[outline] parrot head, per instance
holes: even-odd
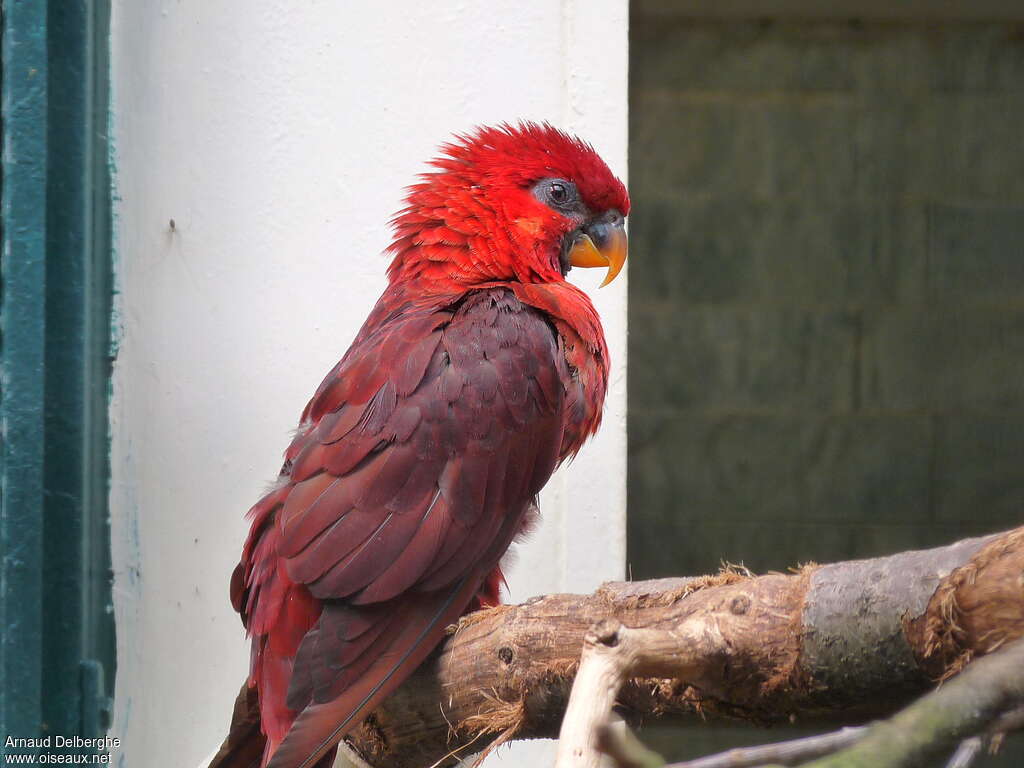
[[[391,281],[412,281],[429,291],[465,290],[477,284],[513,281],[535,283],[562,281],[571,267],[607,267],[606,285],[621,271],[628,249],[623,223],[631,205],[625,188],[590,145],[547,124],[527,122],[480,128],[443,146],[439,157],[430,162],[434,170],[421,176],[421,182],[409,188],[405,207],[392,222],[396,236],[389,250],[395,256],[388,273]]]

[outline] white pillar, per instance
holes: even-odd
[[[224,736],[235,694],[247,671],[248,645],[227,597],[227,583],[247,527],[242,515],[275,475],[298,414],[319,380],[342,354],[383,287],[388,219],[400,204],[403,189],[450,134],[481,124],[523,118],[551,121],[592,141],[616,173],[626,175],[627,0],[350,3],[276,0],[208,2],[114,0],[112,50],[118,353],[114,376],[111,504],[118,650],[114,735],[124,744],[114,764],[155,768],[197,765]],[[509,582],[515,602],[540,592],[593,589],[602,580],[621,576],[625,552],[625,280],[596,293],[597,276],[583,275],[605,323],[615,370],[602,433],[544,492],[544,525],[521,550]],[[495,762],[517,765],[527,753],[502,751]]]

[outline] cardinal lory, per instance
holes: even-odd
[[[338,741],[408,677],[444,636],[446,627],[468,610],[498,602],[499,561],[534,510],[537,495],[559,463],[575,454],[600,423],[610,362],[601,324],[588,296],[564,279],[571,266],[607,267],[606,284],[621,270],[626,256],[627,191],[590,146],[546,124],[525,123],[483,128],[447,144],[406,198],[407,205],[395,218],[387,287],[351,346],[308,402],[276,485],[248,512],[252,527],[231,581],[231,598],[252,640],[251,673],[236,706],[232,731],[212,767],[312,768],[330,765]]]

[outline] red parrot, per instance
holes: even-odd
[[[231,733],[210,768],[322,768],[332,763],[338,741],[407,678],[440,642],[448,626],[469,610],[498,603],[501,557],[535,510],[536,496],[558,465],[575,454],[600,423],[610,360],[599,317],[586,294],[564,279],[571,266],[607,267],[606,285],[620,272],[626,257],[627,191],[591,146],[546,124],[526,123],[480,128],[447,144],[408,193],[405,207],[395,218],[387,287],[341,361],[327,375],[304,410],[277,482],[250,510],[251,529],[231,581],[231,598],[252,641],[250,674],[235,709]]]

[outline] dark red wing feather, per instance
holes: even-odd
[[[233,597],[253,635],[253,679],[259,688],[270,767],[311,766],[417,666],[482,589],[480,602],[492,601],[498,585],[485,581],[523,523],[528,507],[563,455],[564,401],[573,379],[550,319],[503,288],[475,291],[451,306],[375,311],[351,349],[318,390],[287,453],[281,484],[253,508],[253,528],[233,584]]]
[[[317,702],[306,706],[298,715],[287,737],[271,758],[267,768],[312,768],[321,757],[329,752],[345,732],[370,712],[419,666],[443,637],[446,626],[456,620],[462,611],[454,606],[469,604],[478,586],[472,585],[476,574],[471,574],[449,594],[433,593],[429,596],[405,596],[394,609],[399,613],[394,634],[385,633],[380,647],[374,649],[373,660],[357,679],[351,682],[340,696],[324,703]]]

